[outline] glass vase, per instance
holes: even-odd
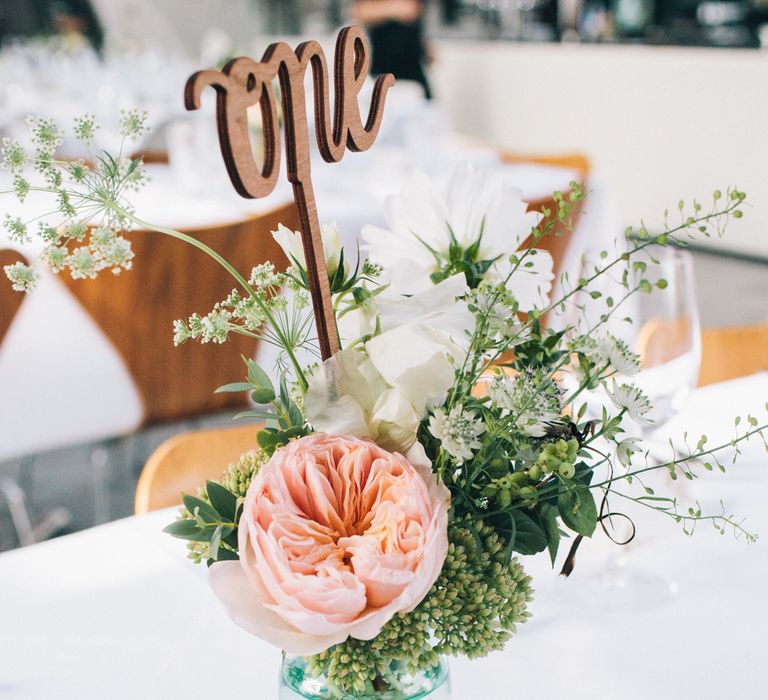
[[[407,671],[404,664],[392,663],[388,669],[387,674],[383,674],[372,683],[370,688],[362,693],[349,694],[333,686],[324,675],[315,675],[309,669],[305,658],[284,653],[280,675],[279,700],[450,700],[450,684],[447,660],[442,656],[437,665],[433,668],[414,674]]]

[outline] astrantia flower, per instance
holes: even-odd
[[[428,287],[435,279],[460,270],[477,281],[483,279],[498,281],[506,279],[513,268],[510,258],[540,222],[541,214],[529,211],[520,191],[506,186],[500,173],[475,171],[471,165],[465,164],[454,168],[445,187],[439,190],[423,173],[416,173],[404,181],[400,194],[390,197],[387,203],[388,231],[369,226],[362,231],[370,259],[384,267],[386,281],[403,293],[412,293]],[[550,287],[552,278],[552,258],[547,252],[538,250],[521,264],[507,284],[524,312],[541,303]],[[389,270],[397,263],[401,274],[393,276]]]
[[[646,424],[650,424],[654,422],[644,416],[652,407],[649,400],[638,387],[624,383],[620,385],[614,380],[611,389],[607,391],[609,396],[616,407],[625,411],[629,417],[639,423]]]
[[[429,419],[429,432],[440,441],[443,449],[456,459],[459,465],[472,458],[474,451],[483,446],[476,438],[486,431],[482,421],[471,412],[457,405],[447,413],[442,409],[437,409]]]
[[[597,352],[606,364],[606,362],[618,373],[627,376],[634,376],[640,369],[640,359],[638,355],[630,349],[624,341],[611,334],[607,334],[599,340],[597,347]]]
[[[619,443],[616,448],[616,454],[620,464],[625,467],[629,467],[631,463],[631,459],[634,454],[641,451],[641,450],[638,438],[626,438]]]
[[[447,519],[450,494],[433,474],[423,449],[415,450],[407,457],[382,450],[371,442],[347,437],[316,434],[293,441],[277,451],[259,471],[248,488],[238,531],[239,561],[222,561],[211,566],[210,583],[236,623],[248,631],[292,653],[303,655],[319,653],[349,638],[372,640],[397,613],[410,612],[423,600],[440,574],[448,549]]]
[[[492,382],[488,392],[493,406],[502,410],[503,416],[513,416],[515,424],[524,432],[534,437],[543,437],[549,424],[560,419],[562,410],[561,401],[561,392],[558,386],[539,372],[530,368],[514,378],[504,375],[497,376]]]
[[[472,290],[468,297],[469,308],[478,319],[478,326],[481,321],[486,329],[488,343],[501,341],[506,349],[510,349],[523,342],[530,336],[531,332],[530,326],[521,322],[517,314],[518,306],[517,302],[510,293],[499,285],[494,285],[487,283],[483,283],[477,288]]]

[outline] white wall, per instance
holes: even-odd
[[[140,0],[91,0],[107,35],[108,41],[114,41],[117,45],[164,46],[170,50],[183,53],[191,57],[199,57],[202,37],[211,29],[221,29],[229,35],[234,45],[248,46],[263,28],[256,0]]]
[[[712,190],[734,184],[746,191],[753,206],[745,210],[745,217],[728,231],[727,239],[711,242],[737,251],[768,257],[768,51],[678,48],[454,42],[436,44],[437,61],[432,70],[433,84],[456,129],[514,151],[538,153],[582,150],[592,159],[597,175],[607,183],[617,202],[623,225],[630,225],[645,217],[648,224],[659,223],[665,207],[673,208],[680,198],[696,197],[707,202]]]

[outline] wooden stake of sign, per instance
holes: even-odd
[[[200,109],[202,90],[209,85],[217,90],[217,122],[221,151],[231,180],[237,192],[245,198],[262,198],[274,191],[280,168],[280,139],[276,96],[272,81],[278,78],[282,96],[287,171],[300,217],[302,238],[322,359],[326,359],[338,350],[339,344],[311,175],[309,148],[309,135],[304,81],[307,68],[311,65],[313,78],[315,126],[319,151],[326,162],[339,162],[347,149],[357,152],[369,149],[379,132],[386,92],[395,83],[392,75],[379,76],[374,84],[372,100],[365,125],[361,119],[358,95],[368,74],[370,61],[368,45],[361,28],[347,27],[340,32],[336,44],[334,66],[334,113],[332,123],[329,111],[329,74],[324,52],[316,41],[301,43],[295,51],[282,41],[269,46],[260,63],[244,57],[231,60],[221,71],[205,70],[193,74],[185,86],[185,105],[188,110]],[[259,103],[263,122],[264,160],[261,169],[255,163],[248,129],[247,108]]]

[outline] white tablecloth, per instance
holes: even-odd
[[[479,661],[450,660],[454,700],[509,700],[520,698],[588,700],[616,698],[623,700],[761,700],[768,696],[768,605],[765,594],[768,564],[764,542],[749,546],[704,527],[689,541],[663,516],[637,513],[638,538],[629,548],[615,548],[602,535],[583,544],[573,576],[565,581],[549,568],[546,556],[525,559],[525,566],[535,578],[534,616],[504,650]],[[231,624],[206,584],[205,569],[186,560],[184,544],[159,532],[174,517],[172,510],[127,519],[57,540],[0,555],[0,696],[9,700],[54,698],[78,700],[248,697],[269,700],[276,697],[280,652]],[[754,444],[728,477],[712,473],[693,484],[665,485],[682,497],[693,493],[711,510],[722,495],[729,509],[746,516],[751,529],[768,534],[765,492],[768,481],[765,453]],[[768,375],[764,374],[699,390],[674,428],[715,434],[721,424],[731,426],[734,411],[760,414],[768,391]],[[605,567],[619,569],[612,586],[606,586]]]

